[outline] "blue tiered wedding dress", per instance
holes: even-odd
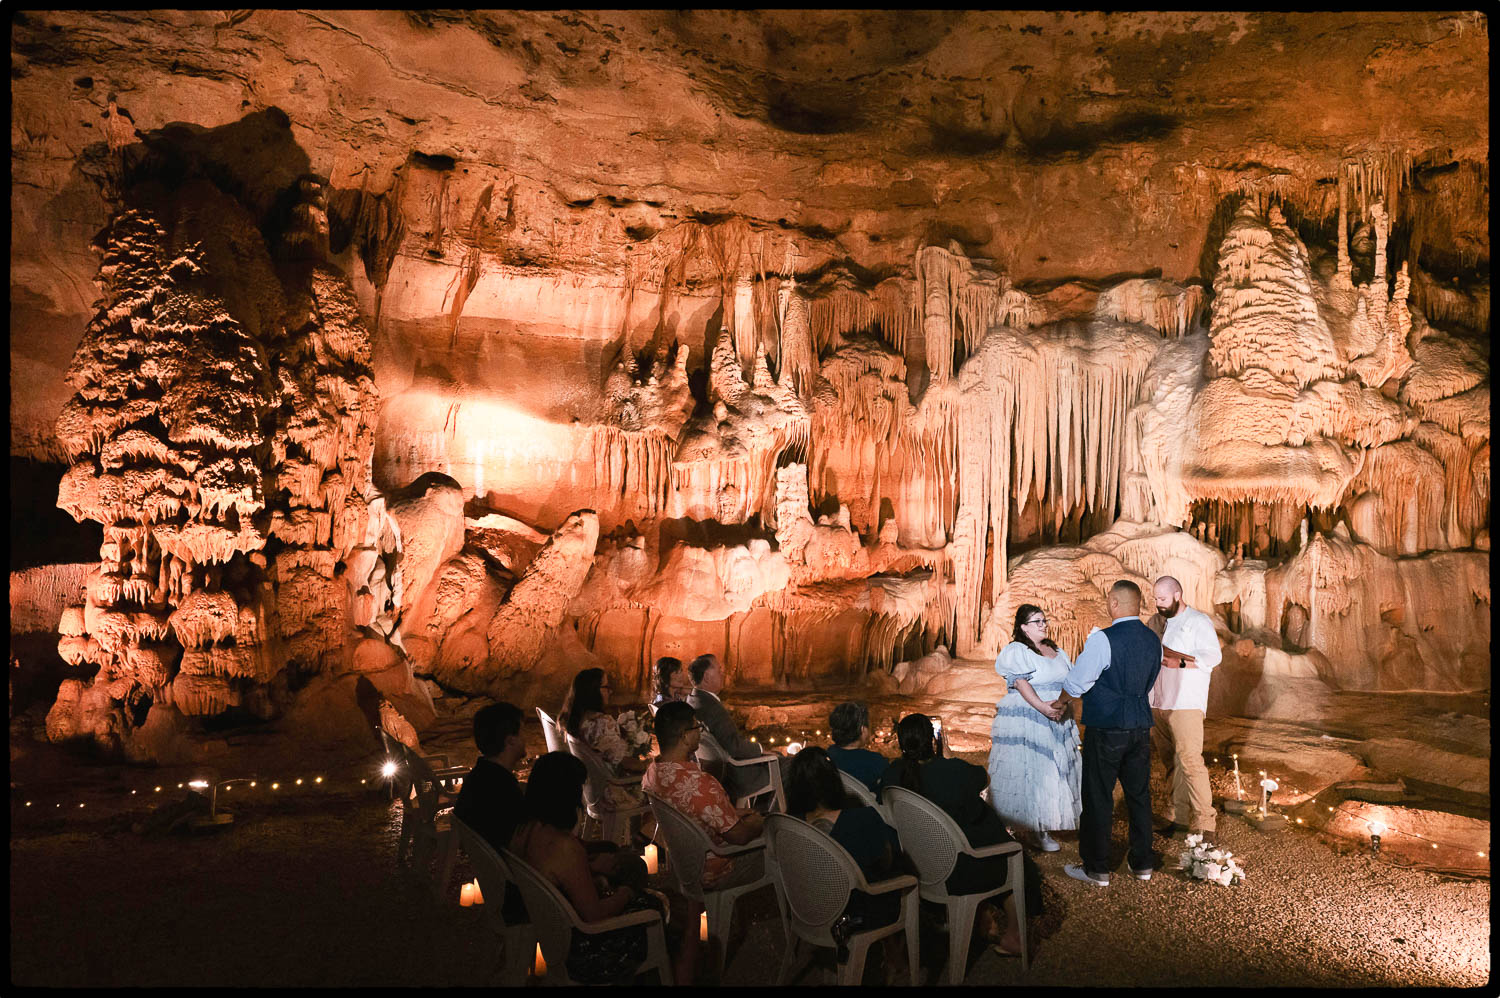
[[[1036,832],[1077,828],[1081,805],[1081,772],[1080,739],[1076,723],[1069,717],[1060,723],[1052,721],[1029,704],[1014,687],[1017,680],[1026,679],[1043,702],[1053,701],[1061,694],[1062,683],[1072,665],[1063,651],[1050,659],[1038,654],[1020,642],[1013,642],[1002,649],[994,668],[1005,679],[1009,692],[1000,700],[992,727],[992,746],[988,760],[991,805],[1009,827]]]

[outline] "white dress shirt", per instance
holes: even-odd
[[[1174,616],[1167,619],[1162,639],[1163,648],[1173,650],[1196,658],[1196,668],[1162,668],[1150,694],[1150,704],[1153,708],[1166,710],[1191,709],[1206,711],[1211,672],[1222,661],[1222,652],[1212,620],[1207,615],[1184,604]]]

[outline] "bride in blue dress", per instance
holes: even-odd
[[[992,727],[992,746],[989,757],[990,804],[1010,828],[1029,831],[1044,851],[1058,851],[1059,845],[1047,832],[1077,828],[1081,805],[1081,764],[1079,731],[1073,719],[1054,720],[1050,703],[1061,694],[1061,685],[1072,663],[1048,636],[1048,625],[1044,612],[1036,605],[1024,604],[1016,611],[1014,641],[1002,648],[994,667],[1007,684],[1008,694],[999,701]]]

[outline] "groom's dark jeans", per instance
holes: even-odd
[[[1154,870],[1160,865],[1161,855],[1152,849],[1152,815],[1149,786],[1150,768],[1150,728],[1103,728],[1091,726],[1085,730],[1082,771],[1082,809],[1079,833],[1079,851],[1085,871],[1091,874],[1108,874],[1113,808],[1113,789],[1117,780],[1122,784],[1129,813],[1129,864],[1136,870]]]

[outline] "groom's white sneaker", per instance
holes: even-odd
[[[1064,868],[1064,872],[1071,877],[1099,887],[1108,887],[1110,883],[1110,875],[1106,873],[1097,875],[1088,873],[1081,865],[1067,864]]]
[[[1142,870],[1138,870],[1131,866],[1130,867],[1127,859],[1127,866],[1132,876],[1137,880],[1146,881],[1150,880],[1154,869],[1150,868]]]
[[[1060,850],[1060,844],[1055,840],[1045,831],[1041,831],[1038,841],[1040,849],[1045,852],[1056,852]]]

